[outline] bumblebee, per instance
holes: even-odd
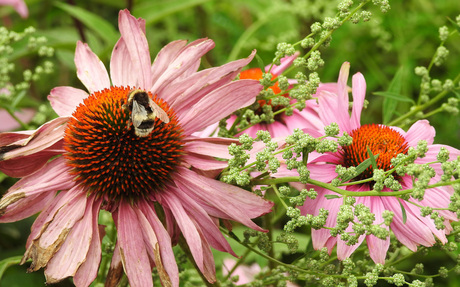
[[[127,99],[127,104],[123,106],[128,109],[131,113],[130,120],[128,124],[128,129],[132,122],[134,129],[135,135],[139,137],[146,137],[153,131],[154,127],[155,119],[158,118],[165,123],[169,123],[169,118],[166,112],[160,107],[151,99],[146,91],[138,89],[129,92]]]

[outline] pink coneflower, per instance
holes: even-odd
[[[245,133],[252,137],[256,137],[257,131],[262,130],[268,131],[272,137],[284,137],[290,135],[294,129],[308,126],[318,128],[322,125],[318,115],[318,105],[316,99],[317,95],[323,90],[332,91],[336,89],[336,83],[326,83],[318,85],[317,92],[312,99],[306,101],[306,107],[301,111],[294,109],[292,116],[288,116],[283,112],[276,115],[273,123],[262,122],[251,126],[237,135]],[[275,65],[270,69],[271,65],[267,65],[264,70],[272,75],[272,80],[274,80],[286,70],[294,61],[298,56],[298,52],[293,55],[282,58],[279,66]],[[251,68],[240,72],[239,79],[246,79],[261,80],[263,76],[263,71],[259,68]],[[206,136],[215,133],[219,123],[215,123],[201,132],[195,134],[201,136]],[[260,114],[261,110],[264,105],[272,105],[270,101],[260,100],[258,101],[260,108],[254,114]],[[277,80],[274,85],[269,88],[276,94],[282,93]],[[227,122],[227,129],[232,126],[237,116],[232,115]],[[279,106],[272,106],[273,113],[279,110],[283,107]],[[295,80],[289,80],[290,85],[298,82]],[[289,97],[288,92],[282,96]],[[291,100],[292,104],[296,101]]]
[[[3,5],[5,5],[12,6],[16,11],[22,18],[27,18],[28,16],[28,9],[24,1],[22,0],[0,0],[0,6]]]
[[[109,286],[115,286],[125,270],[131,286],[152,286],[152,268],[156,267],[162,284],[166,286],[179,286],[179,277],[172,246],[183,235],[198,268],[209,282],[215,281],[215,267],[210,247],[234,254],[218,227],[218,218],[237,221],[257,230],[262,231],[251,219],[269,212],[273,204],[247,191],[207,177],[207,171],[222,168],[226,163],[215,158],[228,158],[227,146],[228,140],[216,138],[195,138],[192,133],[253,102],[261,87],[257,81],[249,80],[232,81],[243,67],[249,63],[254,55],[214,68],[198,71],[201,57],[215,46],[212,40],[202,39],[189,43],[185,41],[173,41],[161,50],[152,64],[145,34],[145,22],[124,10],[119,13],[119,26],[121,37],[113,49],[110,65],[110,77],[102,63],[86,44],[77,42],[75,61],[78,76],[89,92],[70,87],[57,87],[51,91],[49,99],[59,118],[46,123],[35,131],[0,134],[0,169],[10,176],[22,177],[0,201],[0,222],[16,221],[41,212],[32,227],[23,260],[32,259],[30,272],[44,267],[47,283],[53,283],[73,275],[76,286],[87,286],[95,279],[101,257],[101,234],[98,224],[98,215],[101,208],[111,212],[117,229],[117,239],[108,279]],[[161,215],[156,214],[161,207]]]
[[[360,125],[360,118],[366,91],[366,84],[363,75],[358,73],[353,76],[352,84],[353,106],[350,116],[349,111],[349,102],[347,88],[347,81],[349,69],[349,63],[344,63],[341,68],[336,93],[323,91],[319,99],[319,114],[324,126],[336,122],[340,128],[341,134],[345,131],[353,137],[353,144],[342,148],[338,152],[312,155],[312,160],[307,166],[310,173],[310,178],[329,183],[338,176],[335,170],[338,164],[347,167],[356,166],[368,157],[367,146],[374,155],[379,154],[376,162],[378,168],[386,171],[392,168],[391,161],[398,153],[406,154],[409,148],[417,146],[418,141],[423,140],[427,142],[428,151],[425,157],[416,159],[415,164],[431,163],[437,161],[436,157],[442,146],[450,152],[450,159],[456,158],[460,151],[448,146],[433,144],[435,129],[425,120],[420,120],[413,124],[407,132],[399,128],[375,124],[365,125]],[[436,238],[443,243],[447,242],[446,236],[452,229],[449,222],[457,219],[454,212],[439,209],[439,214],[444,217],[445,229],[437,229],[432,219],[421,216],[421,208],[396,197],[387,196],[377,197],[356,197],[356,204],[361,203],[368,207],[375,216],[374,224],[383,224],[382,212],[385,210],[392,211],[394,215],[390,228],[398,240],[414,252],[418,245],[431,246],[436,242]],[[360,236],[357,244],[349,246],[338,237],[332,237],[328,229],[313,230],[312,235],[313,245],[316,250],[326,246],[330,252],[337,243],[337,257],[342,260],[350,256],[357,247],[366,239],[371,258],[377,263],[384,264],[386,253],[390,243],[389,236],[384,240],[380,239],[373,235],[364,235]],[[319,195],[315,200],[307,199],[304,205],[300,208],[303,214],[309,214],[318,215],[320,207],[329,210],[329,214],[325,227],[335,227],[338,211],[343,202],[342,198],[327,199],[325,195],[337,194],[327,189],[314,186]],[[421,206],[429,206],[435,208],[448,208],[453,190],[451,186],[440,187],[427,189],[423,200],[419,201],[411,197],[411,200]],[[372,189],[372,183],[366,183],[339,187],[346,190],[359,192]],[[413,181],[412,176],[406,175],[397,178],[403,189],[412,189]],[[429,164],[436,171],[436,175],[429,183],[439,182],[442,174],[441,163]],[[359,180],[372,177],[372,171],[370,167],[353,180]],[[404,222],[401,204],[405,210],[407,217]],[[381,191],[391,192],[390,188],[385,188]],[[349,225],[347,232],[354,232]]]

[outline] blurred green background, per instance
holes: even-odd
[[[49,106],[46,98],[52,88],[58,86],[71,86],[85,89],[77,78],[73,60],[76,41],[84,40],[108,67],[111,51],[119,36],[117,25],[119,9],[129,8],[133,16],[145,18],[147,24],[146,33],[153,59],[162,46],[173,40],[182,39],[193,40],[207,36],[215,41],[216,47],[204,57],[202,65],[206,67],[220,65],[235,58],[245,57],[255,48],[265,65],[273,60],[277,42],[295,43],[310,33],[310,24],[335,15],[338,1],[310,0],[273,1],[251,0],[220,1],[216,0],[128,1],[104,0],[87,1],[79,0],[59,1],[37,0],[26,0],[29,10],[29,18],[23,19],[10,7],[0,7],[0,24],[14,31],[22,31],[31,25],[37,29],[36,35],[47,36],[49,46],[54,48],[55,54],[50,60],[55,64],[55,71],[33,83],[18,107],[31,107],[35,109],[44,104]],[[438,32],[440,26],[447,25],[452,32],[453,28],[448,18],[455,20],[460,13],[459,1],[406,0],[402,1],[390,1],[391,9],[385,15],[372,5],[365,6],[373,15],[370,21],[356,24],[348,23],[334,32],[330,47],[320,50],[326,65],[318,70],[322,82],[336,81],[341,64],[345,61],[351,62],[351,73],[362,72],[367,82],[367,99],[370,103],[362,118],[363,123],[382,123],[382,97],[372,94],[379,91],[386,91],[397,70],[402,67],[403,71],[402,92],[408,98],[418,99],[420,80],[414,73],[415,66],[427,66],[440,43]],[[32,218],[17,223],[0,225],[0,260],[12,256],[22,255]],[[437,114],[429,119],[437,131],[436,142],[460,148],[460,117],[448,114]],[[451,52],[447,61],[442,67],[433,67],[431,77],[443,80],[456,77],[460,72],[460,36],[456,34],[448,39],[445,45]],[[7,58],[17,66],[11,76],[13,82],[20,82],[23,70],[41,64],[43,59],[27,49],[27,44],[25,40],[14,44],[15,51]],[[10,267],[0,282],[0,286],[43,286],[45,281],[42,271],[26,275],[24,267]],[[0,175],[0,194],[4,193],[16,180]],[[402,102],[397,106],[396,115],[406,112],[410,106]],[[453,276],[442,283],[448,286],[458,286]],[[436,254],[436,260],[450,260],[445,254],[440,258]],[[57,286],[71,286],[70,281],[64,281]],[[48,114],[46,120],[53,118],[54,114]],[[257,61],[252,61],[251,66],[258,66]],[[307,51],[300,49],[301,55]]]

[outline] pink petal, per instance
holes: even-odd
[[[67,237],[72,228],[82,217],[84,213],[87,199],[85,193],[77,187],[65,192],[71,195],[65,195],[59,198],[59,202],[50,209],[45,212],[46,219],[38,217],[36,222],[42,223],[40,232],[33,234],[39,230],[34,222],[29,240],[33,239],[24,256],[23,261],[28,258],[32,258],[32,263],[30,270],[36,271],[40,268],[45,267],[49,261],[59,249]]]
[[[4,161],[17,157],[21,157],[33,154],[41,151],[51,146],[63,138],[64,132],[66,127],[67,117],[60,117],[46,123],[37,129],[27,140],[23,141],[16,147],[12,150],[6,153],[0,154],[0,159]]]
[[[114,249],[113,253],[110,267],[105,280],[105,285],[108,286],[119,286],[119,284],[124,274],[123,269],[123,265],[121,261],[121,257],[120,253],[119,242],[117,242]],[[117,211],[112,214],[114,216],[114,220],[115,222],[118,215]]]
[[[300,52],[297,51],[293,54],[295,55],[283,57],[281,60],[281,64],[278,66],[274,65],[270,72],[274,75],[279,75],[286,69],[291,66],[295,59],[299,56]],[[269,65],[265,67],[265,72],[269,72],[267,71],[269,70],[271,65]]]
[[[163,98],[171,98],[168,102],[178,114],[184,113],[187,111],[202,98],[214,90],[232,81],[239,73],[242,67],[246,66],[253,58],[256,52],[255,50],[246,58],[234,61],[218,67],[206,69],[186,77],[175,80],[169,85],[164,88],[159,95]]]
[[[137,87],[139,75],[138,74],[135,67],[133,67],[133,63],[130,58],[128,48],[125,40],[122,36],[116,44],[113,49],[110,61],[110,74],[113,86],[124,86]],[[141,19],[137,19],[139,27],[145,35],[145,22]]]
[[[42,210],[54,197],[57,191],[70,189],[75,183],[73,180],[73,176],[69,174],[69,169],[65,164],[64,158],[60,157],[46,164],[42,169],[31,175],[23,178],[13,185],[0,201],[0,222],[11,222],[23,219],[33,215]]]
[[[94,281],[97,276],[98,271],[101,258],[101,241],[102,239],[99,231],[98,220],[98,216],[100,208],[102,201],[101,197],[100,199],[93,201],[95,202],[91,205],[92,213],[92,221],[91,225],[92,229],[92,234],[90,246],[87,255],[86,259],[81,265],[75,275],[73,280],[76,286],[83,287],[87,287]]]
[[[186,45],[188,41],[184,40],[177,40],[169,43],[161,49],[153,63],[151,69],[152,85],[157,82],[160,76],[167,70],[169,66],[177,57]]]
[[[189,217],[193,219],[196,225],[200,227],[203,236],[210,245],[217,250],[229,253],[236,257],[236,255],[231,248],[229,244],[222,234],[219,230],[218,226],[209,216],[201,206],[185,193],[181,190],[173,189],[169,189],[174,191],[176,196],[181,202],[189,216]]]
[[[152,270],[147,253],[143,237],[141,236],[142,230],[140,222],[130,203],[123,200],[120,203],[118,207],[118,213],[117,232],[118,236],[119,250],[124,269],[129,281],[130,285],[134,287],[141,286],[153,286],[153,282],[151,274]]]
[[[187,152],[214,157],[227,159],[231,157],[229,153],[228,148],[229,144],[236,141],[232,139],[222,139],[223,144],[218,143],[214,143],[210,141],[205,141],[205,138],[199,140],[195,140],[186,142],[184,148]]]
[[[153,229],[156,235],[159,245],[161,256],[162,261],[164,268],[168,274],[172,284],[172,286],[179,286],[179,273],[174,254],[172,248],[172,243],[168,233],[159,219],[155,213],[154,208],[145,201],[141,201],[138,203],[140,209],[143,213],[149,222]]]
[[[406,221],[404,224],[402,218],[402,213],[400,205],[398,202],[403,200],[391,197],[381,197],[382,202],[386,210],[394,211],[393,223],[389,226],[393,232],[398,240],[412,251],[417,251],[417,245],[420,244],[426,246],[432,246],[435,242],[435,240],[430,229],[426,227],[423,223],[419,221],[417,217],[411,212],[406,203],[402,202],[403,205],[406,210]]]
[[[330,112],[336,112],[337,122],[341,130],[345,130],[349,133],[352,131],[351,126],[350,117],[348,112],[349,108],[348,109],[349,100],[347,83],[349,72],[350,65],[348,62],[344,62],[341,67],[338,80],[337,101],[336,108]],[[319,97],[320,102],[322,97]]]
[[[214,47],[214,43],[212,40],[200,39],[189,44],[184,48],[181,51],[168,66],[158,78],[156,82],[154,82],[152,87],[150,91],[155,94],[161,94],[161,90],[181,76],[188,71],[191,67],[195,67],[198,60],[207,52]],[[163,99],[168,102],[170,99],[167,94],[162,94]]]
[[[172,284],[171,280],[163,265],[163,259],[161,258],[161,254],[158,240],[156,235],[150,223],[145,216],[137,207],[134,211],[136,214],[139,221],[139,226],[140,226],[146,250],[151,260],[154,262],[161,281],[163,286],[171,286]]]
[[[19,156],[15,158],[8,160],[0,161],[0,170],[9,176],[19,178],[27,176],[35,172],[41,168],[45,164],[49,161],[52,156],[60,155],[65,151],[63,147],[63,139],[53,145],[37,153],[25,156]]]
[[[22,0],[1,0],[0,3],[0,5],[9,5],[13,7],[19,15],[23,18],[27,18],[28,16],[28,9],[24,1]]]
[[[181,123],[186,135],[202,129],[211,124],[229,115],[233,112],[254,102],[256,97],[263,87],[256,80],[237,80],[213,91],[205,96],[184,114],[179,115],[179,120]]]
[[[407,141],[409,146],[411,146],[416,147],[419,140],[426,140],[429,146],[433,143],[433,142],[435,134],[435,129],[431,126],[427,120],[419,120],[413,124],[407,132],[405,136],[406,141]]]
[[[77,68],[77,76],[87,89],[91,93],[105,89],[110,87],[110,82],[108,74],[106,69],[103,63],[99,59],[91,50],[88,45],[78,40],[75,55],[75,64]]]
[[[360,122],[361,112],[363,108],[366,90],[366,83],[364,78],[361,73],[356,73],[352,78],[352,88],[353,102],[353,106],[351,116],[351,127],[350,125],[351,130],[356,129],[360,127]]]
[[[385,259],[390,243],[390,235],[384,240],[378,238],[373,235],[370,235],[366,237],[367,244],[370,254],[370,256],[375,263],[385,264]],[[384,221],[382,215],[385,209],[382,203],[379,198],[369,197],[362,197],[362,203],[369,207],[371,211],[375,216],[374,224],[382,224]],[[390,228],[386,227],[387,231]]]
[[[22,126],[5,110],[0,110],[0,122],[1,120],[0,132],[2,132],[14,130],[19,128]],[[34,109],[27,108],[25,109],[19,110],[15,112],[14,113],[14,114],[17,118],[23,122],[27,123],[31,121],[36,112],[35,111]]]
[[[143,29],[137,19],[131,15],[129,11],[127,9],[119,11],[119,29],[125,43],[130,43],[125,46],[129,54],[124,57],[129,57],[132,67],[128,72],[135,74],[137,79],[136,86],[148,90],[151,86],[151,59],[148,44]]]
[[[293,115],[288,117],[283,115],[282,118],[286,125],[289,130],[292,131],[296,128],[302,129],[309,128],[321,131],[324,129],[324,125],[319,116],[319,108],[313,99],[312,100],[307,101],[307,107],[300,112],[295,109]]]
[[[271,136],[274,137],[285,137],[292,134],[293,130],[289,130],[287,127],[287,126],[280,122],[276,121],[272,123],[267,125],[268,130]]]
[[[67,117],[71,116],[78,106],[82,103],[84,99],[88,97],[88,95],[85,91],[71,87],[63,86],[65,87],[57,87],[51,90],[50,94],[48,98],[52,107],[57,114],[62,117]]]
[[[199,175],[194,172],[184,168],[179,168],[177,174],[181,176],[175,182],[180,189],[194,199],[212,216],[220,218],[228,219],[240,222],[247,226],[256,230],[263,231],[263,229],[254,224],[250,219],[263,215],[271,211],[273,203],[265,200],[252,193],[231,185]]]
[[[93,195],[88,198],[85,212],[82,218],[74,225],[56,254],[51,259],[48,263],[45,271],[45,275],[47,283],[56,283],[69,276],[74,276],[81,264],[85,261],[87,257],[92,257],[97,254],[88,254],[93,235],[93,212],[92,207],[95,196]]]
[[[195,224],[186,212],[183,206],[178,198],[170,192],[166,192],[161,194],[161,198],[165,201],[163,203],[167,206],[172,213],[189,247],[195,261],[199,269],[204,273],[204,254],[203,247],[201,238]]]

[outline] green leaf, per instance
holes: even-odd
[[[369,147],[368,145],[367,148],[367,152],[373,168],[375,171],[378,167],[377,166],[376,159]]]
[[[177,0],[173,1],[169,1],[165,2],[159,1],[146,1],[143,3],[138,5],[133,9],[132,14],[145,20],[147,25],[160,21],[163,18],[178,12],[189,9],[195,6],[205,3],[210,0]]]
[[[11,266],[19,264],[22,258],[22,256],[17,256],[13,257],[10,257],[0,261],[0,279],[1,279],[6,269]]]
[[[407,216],[406,211],[400,200],[398,200],[399,203],[401,208],[402,214],[403,224],[405,224],[407,220]]]
[[[119,34],[115,28],[107,21],[98,15],[78,7],[70,5],[60,2],[55,2],[54,5],[63,10],[80,21],[91,30],[96,34],[100,36],[106,43],[106,44],[111,46],[119,39]]]
[[[403,71],[404,73],[403,67],[400,67],[394,76],[386,92],[378,92],[374,93],[375,95],[384,96],[385,98],[383,102],[383,122],[384,124],[388,123],[391,119],[396,109],[398,101],[404,101],[413,102],[412,100],[402,95],[401,94],[403,78]]]
[[[257,61],[259,68],[263,71],[261,72],[265,72],[265,65],[262,58],[256,53],[255,57]]]
[[[346,182],[354,178],[363,172],[370,166],[372,165],[372,160],[370,157],[359,164],[356,168],[356,175],[354,176],[346,177],[341,180],[341,182]],[[374,162],[377,158],[378,158],[379,154],[375,155],[373,155]]]

